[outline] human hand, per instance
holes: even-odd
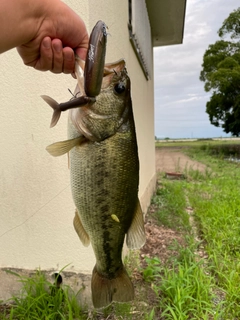
[[[55,6],[49,6],[46,16],[38,29],[35,37],[26,43],[17,47],[18,52],[26,65],[33,67],[38,70],[43,71],[49,70],[54,73],[73,73],[75,66],[75,52],[83,61],[85,58],[88,46],[88,34],[84,23],[80,17],[61,1],[57,1],[50,0],[54,2]]]

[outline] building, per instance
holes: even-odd
[[[68,89],[74,90],[77,81],[67,75],[54,75],[50,73],[41,73],[24,66],[15,49],[0,55],[1,84],[0,99],[1,108],[0,139],[1,152],[0,163],[0,214],[1,218],[0,231],[0,268],[14,268],[28,270],[33,270],[39,267],[43,270],[56,270],[68,265],[67,270],[89,274],[96,262],[91,248],[85,248],[80,242],[73,228],[74,206],[71,195],[67,157],[52,158],[44,148],[54,142],[67,139],[67,114],[63,114],[57,126],[50,130],[49,127],[52,111],[40,97],[41,93],[48,95],[61,102],[71,99]],[[154,133],[154,101],[153,46],[182,43],[186,0],[136,0],[129,1],[103,0],[66,0],[64,1],[84,19],[90,33],[97,20],[103,20],[109,28],[106,62],[112,62],[124,57],[132,85],[132,97],[138,141],[140,164],[140,181],[139,196],[144,212],[146,211],[156,184]],[[2,277],[6,277],[6,273],[0,273],[0,282]],[[7,297],[0,292],[0,300]]]

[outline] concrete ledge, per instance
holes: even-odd
[[[31,270],[12,268],[0,268],[0,301],[6,301],[10,299],[14,295],[19,295],[22,288],[21,277],[25,278],[26,277],[32,277],[36,274],[36,270]],[[92,307],[91,292],[91,274],[77,273],[66,271],[62,271],[61,273],[63,280],[62,286],[69,286],[75,295],[81,288],[81,292],[77,295],[77,299],[81,305],[88,305],[88,307]],[[52,283],[54,282],[53,275],[57,270],[40,270],[46,276],[46,280]],[[7,272],[8,270],[18,274],[20,277],[18,277],[12,274]]]

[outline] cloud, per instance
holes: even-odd
[[[206,103],[209,99],[210,95],[204,91],[204,83],[199,80],[200,71],[204,53],[210,44],[215,43],[218,39],[217,31],[231,12],[239,6],[239,0],[193,0],[187,2],[184,37],[183,44],[163,47],[158,47],[154,49],[155,112],[155,132],[156,136],[185,137],[193,135],[187,128],[193,128],[200,138],[207,135],[213,136],[225,135],[221,128],[217,128],[210,124],[208,116],[205,112],[206,107]]]

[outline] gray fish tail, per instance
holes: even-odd
[[[100,308],[104,307],[108,305],[113,301],[122,302],[126,302],[130,301],[134,299],[134,290],[133,285],[124,267],[119,270],[114,278],[110,278],[106,277],[98,272],[95,265],[92,274],[92,280],[91,284],[92,294],[92,298],[93,304],[95,308]]]
[[[41,95],[42,99],[54,110],[51,122],[50,127],[54,127],[57,123],[59,119],[61,114],[61,109],[60,111],[59,104],[55,100],[50,97],[46,95]]]

